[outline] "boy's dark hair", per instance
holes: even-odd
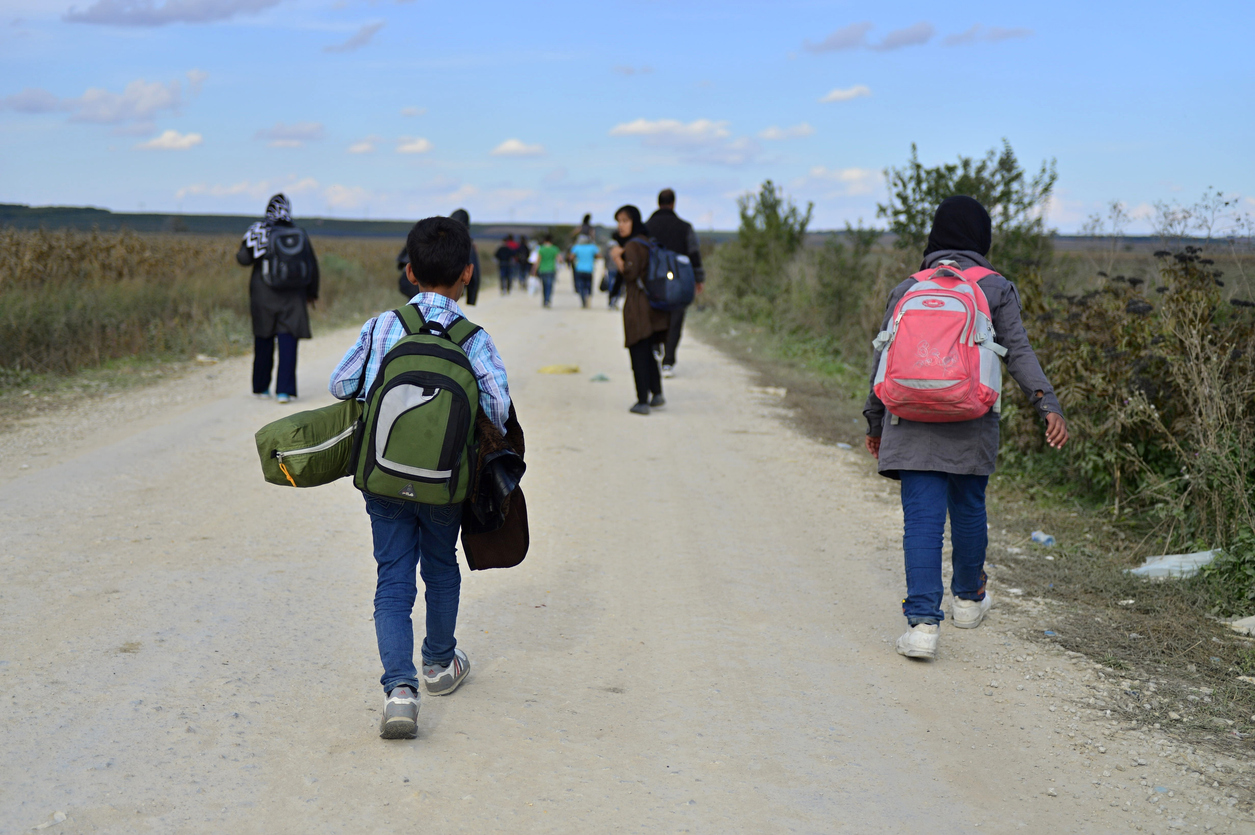
[[[407,237],[406,247],[414,274],[420,286],[437,287],[449,287],[454,285],[464,270],[471,262],[472,239],[466,226],[447,217],[435,216],[418,221],[410,231]]]
[[[661,191],[658,196],[658,204],[660,208],[665,208],[674,207],[676,199],[675,193],[671,188],[666,188]]]
[[[512,233],[508,233],[503,240],[508,242],[509,241],[513,241],[514,237]]]
[[[552,235],[547,233],[543,238],[543,243],[552,243]]]
[[[582,224],[587,225],[591,223],[591,214],[587,213],[583,217]]]

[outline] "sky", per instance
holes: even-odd
[[[259,214],[273,191],[288,193],[296,215],[408,220],[465,207],[474,221],[576,222],[585,211],[604,224],[623,202],[652,208],[661,187],[676,190],[678,212],[700,228],[736,228],[738,198],[770,178],[798,203],[814,202],[813,229],[877,223],[877,204],[885,202],[884,169],[906,163],[913,142],[926,166],[983,154],[1008,140],[1027,170],[1056,159],[1059,177],[1047,221],[1066,234],[1116,199],[1134,216],[1130,231],[1147,231],[1156,202],[1192,203],[1213,187],[1255,214],[1255,76],[1249,48],[1255,13],[1251,3],[1168,3],[1020,2],[720,2],[555,3],[441,2],[426,0],[0,0],[0,203],[97,206],[119,211]]]

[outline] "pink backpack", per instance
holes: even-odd
[[[995,272],[978,266],[960,271],[953,262],[943,261],[938,267],[911,275],[917,283],[906,292],[894,311],[887,330],[880,332],[873,344],[881,353],[873,390],[892,415],[912,421],[941,423],[972,420],[998,408],[1001,389],[1001,360],[1007,350],[996,343],[988,302],[977,281]]]

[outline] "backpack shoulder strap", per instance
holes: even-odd
[[[998,275],[996,271],[984,267],[974,266],[962,271],[963,278],[971,282],[975,282],[991,275]]]
[[[481,327],[460,316],[447,327],[446,331],[450,339],[465,350],[467,344],[474,335],[483,329]]]
[[[425,324],[425,320],[415,304],[405,304],[393,312],[398,316],[408,336],[418,333]]]

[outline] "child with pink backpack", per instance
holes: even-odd
[[[1069,438],[1059,402],[1034,353],[1021,320],[1021,306],[1015,285],[996,272],[987,259],[992,239],[991,219],[982,205],[972,197],[954,196],[942,201],[935,214],[920,270],[890,293],[882,330],[876,339],[871,389],[863,412],[868,421],[866,444],[882,475],[901,481],[907,594],[902,606],[909,630],[897,640],[896,652],[910,658],[935,659],[943,614],[942,550],[945,521],[949,514],[952,546],[952,621],[957,628],[979,627],[991,605],[984,568],[987,539],[985,491],[998,451],[1002,363],[1046,423],[1046,442],[1058,450]]]

